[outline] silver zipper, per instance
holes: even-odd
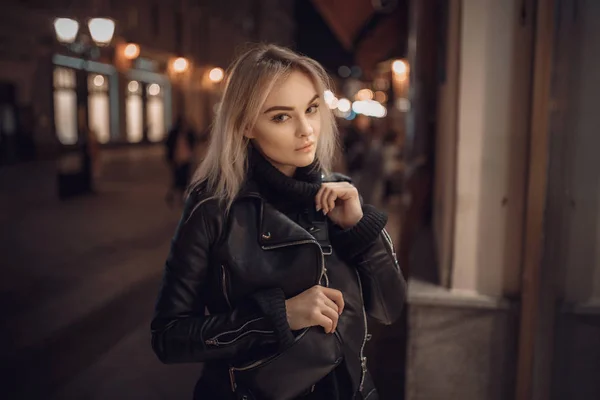
[[[253,330],[249,330],[229,341],[223,342],[221,342],[217,339],[209,339],[205,341],[206,344],[213,345],[229,345],[248,335],[249,334],[253,333],[266,334],[273,334],[274,332],[275,331]]]
[[[367,358],[363,355],[365,345],[366,345],[368,333],[368,327],[365,307],[364,306],[364,302],[361,279],[357,269],[355,271],[358,280],[359,288],[361,299],[363,313],[364,327],[364,335],[362,344],[360,350],[361,374],[360,384],[359,387],[359,391],[363,391],[364,381],[366,376],[367,364],[366,366]]]
[[[215,344],[219,343],[218,338],[224,335],[236,333],[240,331],[248,325],[255,322],[260,320],[264,318],[261,317],[260,318],[256,318],[251,320],[247,322],[239,328],[238,329],[222,332],[215,336],[205,341],[206,344]]]
[[[382,231],[383,237],[384,235],[385,240],[389,246],[394,262],[396,269],[399,270],[399,265],[394,247],[394,245],[391,237],[388,232],[384,229]]]
[[[232,308],[231,305],[227,291],[226,278],[226,273],[225,266],[223,265],[221,265],[222,275],[222,289],[224,297],[229,308],[230,309]]]
[[[389,245],[392,250],[393,251],[394,251],[394,247],[393,242],[390,235],[389,234],[384,228],[382,231],[382,232]]]

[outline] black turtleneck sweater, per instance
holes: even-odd
[[[323,177],[317,160],[307,167],[298,168],[293,177],[288,177],[277,169],[256,150],[251,147],[249,157],[249,177],[258,184],[261,195],[272,205],[306,230],[311,224],[311,213],[315,213],[315,198],[323,182]],[[363,209],[363,218],[353,227],[345,230],[333,223],[329,223],[329,239],[336,253],[345,255],[350,260],[364,251],[375,241],[387,222],[387,216],[371,206],[365,205]],[[257,293],[255,299],[264,314],[270,318],[277,332],[282,349],[292,344],[295,338],[288,325],[283,292],[278,288]],[[316,391],[305,398],[313,400],[323,399],[332,400],[345,400],[353,395],[346,392],[350,386],[349,377],[339,368],[316,385]]]
[[[297,169],[294,177],[288,177],[276,168],[257,151],[253,149],[250,151],[249,170],[249,175],[258,185],[261,193],[273,206],[296,222],[299,222],[296,214],[315,209],[315,198],[323,182],[322,173],[316,160],[309,166]],[[375,241],[387,222],[387,215],[369,205],[363,205],[363,218],[353,227],[345,230],[332,223],[330,231],[330,239],[334,248],[343,251],[348,257],[352,258],[361,253]]]

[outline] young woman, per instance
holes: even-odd
[[[316,61],[280,47],[263,45],[248,51],[233,64],[213,129],[209,151],[197,172],[166,263],[164,277],[152,323],[152,346],[161,361],[167,363],[204,362],[204,372],[195,389],[196,399],[254,399],[258,400],[325,399],[377,399],[377,394],[368,374],[363,349],[368,338],[366,314],[388,325],[401,315],[406,289],[388,234],[384,231],[386,216],[372,207],[361,204],[358,192],[348,179],[329,171],[336,148],[337,133],[334,118],[323,100],[323,92],[328,89],[326,72]]]

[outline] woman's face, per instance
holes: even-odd
[[[306,75],[300,72],[294,71],[287,78],[276,84],[268,96],[259,114],[254,128],[246,133],[247,137],[251,139],[260,152],[277,168],[286,175],[291,176],[295,173],[296,168],[308,166],[314,161],[321,125],[321,121],[319,109],[321,97],[311,79]]]

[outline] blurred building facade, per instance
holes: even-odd
[[[431,180],[431,210],[428,216],[433,246],[424,250],[435,257],[417,257],[419,243],[411,247],[411,274],[428,262],[435,267],[427,279],[415,279],[410,284],[406,399],[600,399],[598,372],[600,364],[598,229],[598,172],[597,141],[598,113],[593,111],[599,80],[598,21],[600,17],[600,3],[589,0],[457,0],[441,1],[412,1],[410,42],[419,50],[410,51],[412,119],[416,127],[408,135],[416,159],[422,154],[426,159],[425,178],[415,178],[412,202],[420,202],[418,182]],[[444,3],[443,41],[432,43],[426,29],[434,30],[434,19],[426,12]],[[432,98],[436,99],[422,120],[419,107]],[[428,69],[427,52],[434,44],[434,69]]]
[[[172,2],[129,0],[115,1],[101,0],[82,2],[65,0],[52,2],[34,1],[11,1],[3,3],[0,32],[2,46],[0,50],[0,101],[2,105],[2,139],[4,159],[14,159],[16,142],[26,135],[40,153],[53,150],[58,145],[75,145],[78,141],[78,124],[77,96],[85,92],[89,124],[101,143],[137,143],[161,141],[177,115],[183,115],[196,130],[204,130],[210,122],[221,84],[208,79],[209,70],[216,67],[225,68],[246,43],[261,41],[293,46],[294,34],[293,0],[202,1],[182,0]],[[116,22],[115,34],[109,46],[100,50],[99,57],[86,61],[57,42],[52,24],[56,17],[74,18],[80,22],[80,30],[87,30],[86,21],[93,17],[110,17]],[[172,65],[178,57],[184,57],[188,63],[184,71],[176,72]],[[87,82],[87,90],[81,91],[82,82]]]
[[[407,313],[409,333],[407,346],[405,398],[410,399],[579,399],[600,399],[600,333],[599,172],[596,148],[600,113],[595,112],[595,95],[600,91],[598,37],[600,3],[592,0],[414,0],[397,17],[410,26],[399,55],[408,62],[403,73],[394,75],[390,61],[379,66],[392,84],[385,87],[389,115],[403,125],[406,194],[399,254],[411,277]],[[225,67],[235,52],[247,42],[264,41],[293,46],[295,38],[294,0],[144,2],[140,0],[104,1],[85,8],[74,2],[11,1],[0,15],[0,140],[11,141],[19,125],[27,121],[37,147],[55,147],[59,137],[73,137],[77,113],[73,100],[81,61],[55,42],[52,19],[63,14],[83,19],[97,14],[115,18],[118,27],[112,43],[95,62],[89,63],[90,118],[103,141],[115,143],[161,140],[175,115],[184,114],[198,130],[207,126],[220,88],[206,77],[213,67]],[[356,51],[365,66],[379,60],[388,49],[373,56],[373,45],[387,39],[362,27],[372,24],[373,3],[395,3],[352,0],[353,7],[370,11],[355,19],[345,1],[315,0],[315,4],[350,53]],[[359,89],[371,88],[377,94],[377,73],[368,78],[357,77],[343,95],[352,100]],[[397,331],[390,331],[379,352],[390,359],[399,357],[389,346]],[[181,74],[173,73],[172,62],[183,55],[191,66]],[[124,56],[128,43],[138,44],[140,53],[133,62]],[[380,377],[396,380],[398,371],[374,367]],[[334,24],[341,8],[352,24]],[[430,235],[429,248],[415,238]],[[428,264],[432,264],[427,279],[419,279]]]

